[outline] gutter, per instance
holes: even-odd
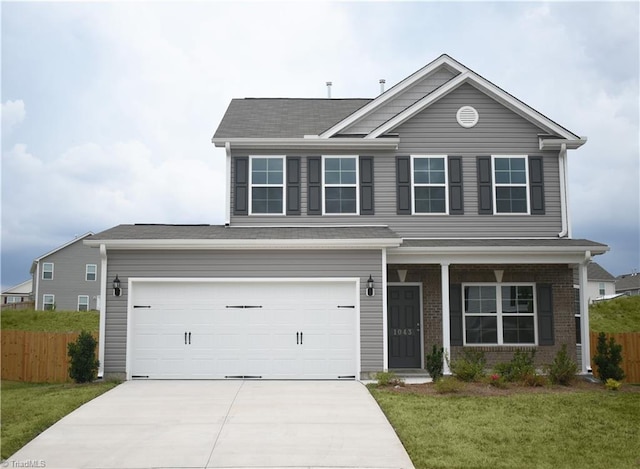
[[[213,138],[212,141],[216,147],[227,147],[237,149],[254,149],[277,150],[305,149],[314,150],[334,149],[337,150],[397,150],[399,143],[399,138],[394,138],[368,139],[348,137],[342,138],[322,138],[318,136],[307,136],[302,138]]]

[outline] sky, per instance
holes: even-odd
[[[588,141],[582,148],[569,152],[569,195],[573,237],[608,243],[612,251],[595,259],[615,276],[640,268],[639,2],[496,2],[229,2],[130,2],[1,3],[2,200],[1,281],[3,288],[28,280],[33,259],[89,231],[96,233],[121,223],[224,223],[224,151],[211,145],[211,138],[232,97],[326,97],[325,81],[333,81],[332,98],[376,97],[382,77],[389,87],[445,53]]]

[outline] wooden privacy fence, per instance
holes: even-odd
[[[629,333],[606,333],[607,340],[612,336],[616,343],[622,345],[622,352],[623,360],[621,366],[625,374],[625,382],[630,383],[640,383],[640,332],[633,332]],[[590,332],[590,350],[592,359],[591,364],[593,372],[597,375],[597,370],[593,361],[593,357],[596,353],[597,341],[599,333],[595,332]]]
[[[1,344],[2,350],[1,376],[3,380],[7,380],[31,382],[45,382],[54,383],[71,381],[68,374],[69,360],[67,353],[68,344],[77,340],[79,332],[67,333],[41,332],[13,330],[2,330]]]

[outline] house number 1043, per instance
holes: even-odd
[[[395,336],[409,336],[414,335],[414,330],[412,329],[392,329],[392,335]]]

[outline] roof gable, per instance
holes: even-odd
[[[93,234],[93,232],[88,232],[83,234],[56,248],[34,259],[30,273],[33,273],[35,269],[36,264],[43,259],[57,252],[62,250],[71,245]]]

